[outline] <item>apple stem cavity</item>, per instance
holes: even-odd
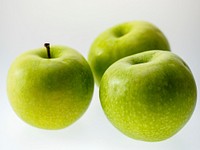
[[[48,58],[51,58],[50,49],[50,43],[45,43],[44,46],[46,47],[47,51]]]

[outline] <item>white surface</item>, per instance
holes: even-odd
[[[131,150],[135,149],[140,150],[196,150],[200,148],[200,104],[198,100],[196,108],[191,119],[181,131],[171,138],[165,141],[153,143],[137,141],[126,137],[113,127],[106,118],[101,108],[98,96],[98,88],[96,87],[92,102],[89,108],[82,118],[69,127],[62,130],[54,131],[41,130],[26,124],[18,118],[10,107],[6,93],[6,77],[9,66],[16,56],[27,50],[42,47],[44,42],[49,42],[52,44],[58,44],[67,45],[76,49],[86,57],[91,43],[98,34],[111,26],[125,21],[136,20],[144,20],[152,22],[160,28],[167,37],[170,43],[172,51],[184,59],[190,67],[196,80],[197,86],[200,86],[200,69],[199,65],[200,49],[200,0],[1,0],[0,3],[0,67],[0,77],[1,81],[0,88],[0,149],[3,150],[89,150]]]

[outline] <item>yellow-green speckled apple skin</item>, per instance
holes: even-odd
[[[93,91],[94,85],[93,76],[90,68],[88,64],[81,54],[71,48],[63,46],[51,46],[51,58],[47,58],[47,53],[45,48],[28,51],[16,58],[16,59],[12,64],[9,70],[7,80],[7,91],[9,99],[13,109],[20,118],[26,122],[32,125],[40,128],[49,129],[60,129],[68,126],[74,122],[81,117],[88,107],[92,98]]]
[[[190,118],[194,110],[196,102],[197,92],[196,85],[191,71],[181,58],[171,52],[163,51],[147,51],[149,52],[144,52],[121,59],[110,66],[103,76],[100,86],[100,98],[103,110],[112,124],[124,134],[132,138],[145,141],[161,141],[169,138],[179,131],[186,123]]]
[[[89,51],[88,57],[88,61],[90,65],[94,75],[97,85],[99,85],[101,80],[102,76],[108,67],[116,61],[124,57],[135,54],[145,51],[158,49],[161,50],[169,51],[170,47],[167,39],[160,29],[151,23],[150,23],[146,21],[129,21],[131,22],[127,22],[119,24],[108,29],[101,33],[93,42]]]

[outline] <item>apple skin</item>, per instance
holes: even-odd
[[[133,21],[131,22],[126,22],[112,27],[108,29],[99,35],[94,41],[91,46],[88,56],[88,61],[90,65],[94,75],[97,84],[98,86],[102,77],[102,76],[106,70],[111,64],[120,59],[127,56],[141,52],[145,51],[158,49],[161,50],[165,50],[169,51],[170,47],[166,37],[165,36],[156,26],[148,22],[144,21]]]
[[[51,52],[51,58],[47,58],[47,53],[45,48],[41,48],[33,50],[28,51],[19,56],[12,64],[9,70],[7,78],[7,93],[12,107],[18,116],[23,120],[29,124],[39,128],[48,129],[61,129],[67,127],[81,117],[88,107],[92,98],[94,86],[94,81],[92,73],[88,63],[82,55],[76,51],[71,48],[64,46],[56,46],[51,46],[50,54]]]
[[[184,61],[176,55],[170,52],[164,51],[153,50],[129,56],[118,61],[111,65],[106,71],[102,78],[100,86],[100,99],[102,107],[107,117],[116,128],[126,135],[134,139],[145,141],[161,141],[167,139],[177,133],[186,123],[190,118],[195,108],[197,96],[197,88],[191,71]]]

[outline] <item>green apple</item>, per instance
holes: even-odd
[[[196,104],[197,92],[196,84],[191,71],[184,61],[179,56],[167,51],[152,50],[129,56],[121,59],[110,66],[106,71],[102,78],[100,86],[100,99],[102,107],[107,117],[114,126],[126,135],[132,138],[145,141],[159,141],[167,139],[179,131],[186,123],[190,118],[194,110]]]
[[[80,118],[87,109],[90,103],[93,94],[94,82],[93,76],[89,65],[83,56],[79,53],[71,48],[64,46],[49,46],[49,44],[45,44],[46,47],[28,51],[16,58],[16,59],[12,64],[9,70],[7,80],[7,91],[11,106],[19,117],[26,122],[36,127],[46,129],[60,129],[68,126]]]
[[[165,50],[170,50],[170,47],[168,42],[166,38],[162,32],[154,25],[148,22],[144,21],[133,21],[131,22],[126,22],[115,26],[108,29],[102,33],[96,38],[91,46],[88,56],[88,61],[94,74],[95,80],[98,86],[102,77],[102,76],[108,67],[113,63],[121,58],[144,51],[156,49]]]

